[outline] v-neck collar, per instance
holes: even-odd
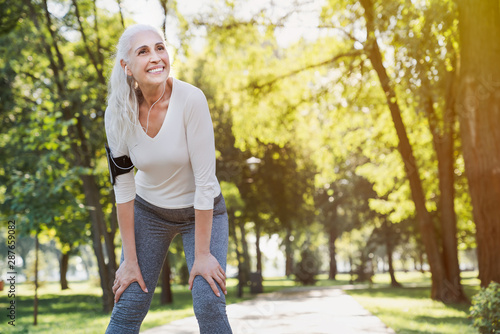
[[[168,116],[170,113],[168,110],[171,106],[174,101],[174,95],[176,83],[176,79],[172,77],[172,90],[168,107],[160,128],[156,135],[153,137],[149,136],[145,131],[140,123],[139,124],[139,131],[146,137],[150,140],[154,140],[159,137],[162,131],[165,126],[166,120]]]

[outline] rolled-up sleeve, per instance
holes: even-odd
[[[200,210],[208,210],[213,209],[214,202],[214,198],[218,196],[220,191],[217,179],[215,175],[216,169],[215,146],[214,133],[213,126],[206,98],[201,90],[195,89],[191,95],[186,110],[185,119],[186,133],[188,150],[195,181],[195,187],[194,208]]]
[[[134,172],[132,168],[131,172],[117,176],[114,187],[115,199],[117,204],[125,203],[135,199],[136,193]],[[128,148],[125,140],[119,141],[117,134],[110,129],[111,119],[113,116],[111,112],[107,109],[105,113],[105,127],[107,138],[109,148],[113,157],[119,157],[124,155],[129,156]]]

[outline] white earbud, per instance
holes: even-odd
[[[125,66],[124,69],[125,75],[128,76],[127,71],[127,66]]]

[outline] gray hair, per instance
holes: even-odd
[[[129,63],[132,44],[132,39],[138,32],[151,31],[157,33],[164,42],[166,40],[162,31],[152,26],[143,24],[136,24],[129,27],[124,31],[119,40],[116,49],[114,64],[108,84],[108,107],[106,112],[110,113],[109,118],[109,130],[120,142],[126,138],[133,130],[139,121],[139,104],[142,94],[136,82],[133,78],[127,76],[121,65],[121,59]]]

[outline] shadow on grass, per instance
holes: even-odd
[[[425,299],[430,298],[430,288],[426,287],[403,287],[398,288],[388,287],[373,288],[365,289],[360,289],[350,290],[349,294],[353,295],[357,295],[371,297],[378,297],[395,299],[400,298]]]
[[[57,334],[70,332],[74,334],[87,333],[101,333],[107,324],[110,315],[102,312],[102,297],[96,294],[84,294],[85,288],[75,294],[67,295],[62,295],[55,293],[41,294],[39,301],[39,316],[40,322],[36,331],[32,325],[33,319],[33,297],[17,296],[16,301],[17,318],[16,323],[16,333],[30,333]],[[430,299],[430,287],[410,287],[394,288],[378,285],[378,287],[370,288],[359,287],[355,290],[349,290],[349,294],[362,296],[392,299],[407,298],[426,300]],[[152,302],[150,312],[162,312],[170,310],[184,310],[192,308],[192,298],[191,293],[186,286],[173,285],[173,304],[161,305],[160,300],[161,288],[157,288]],[[265,278],[264,283],[264,292],[272,292],[295,286],[295,281],[284,278]],[[458,310],[463,317],[452,315],[449,320],[461,326],[469,326],[467,319],[469,305],[458,304],[446,306]],[[255,297],[249,293],[249,287],[245,288],[244,298],[237,298],[237,286],[228,286],[227,305]],[[326,286],[348,285],[350,276],[345,275],[334,281],[325,279],[317,282],[316,287]],[[424,314],[414,316],[419,323],[433,323],[432,313],[428,315]],[[479,287],[465,285],[464,288],[469,298],[479,291]],[[0,299],[0,308],[7,307],[9,300],[3,295]],[[401,333],[422,333],[406,327]],[[394,310],[394,316],[401,317],[402,315]],[[4,331],[0,326],[0,333]]]
[[[34,297],[20,296],[16,297],[16,306],[15,333],[62,333],[77,330],[92,322],[98,318],[102,318],[106,315],[102,312],[102,304],[101,297],[93,295],[78,294],[68,295],[45,294],[38,299],[38,307],[37,326],[33,326],[34,316]],[[0,308],[4,308],[8,301],[3,295],[0,299]],[[9,327],[7,333],[13,328]],[[0,326],[0,333],[3,332]]]
[[[56,295],[45,295],[39,298],[38,303],[38,310],[39,314],[48,313],[56,315],[60,314],[77,313],[102,313],[102,306],[101,297],[81,294],[77,294],[73,295],[64,296]],[[34,297],[29,297],[21,296],[16,298],[16,306],[17,320],[26,317],[33,318],[34,304]],[[0,298],[0,305],[7,305],[6,298]]]
[[[429,324],[433,324],[438,325],[444,323],[451,323],[458,324],[462,323],[465,326],[469,325],[470,321],[463,317],[451,316],[440,316],[439,318],[428,316],[416,316],[414,319],[419,322]]]
[[[388,287],[386,288],[378,288],[364,289],[350,290],[349,294],[354,296],[356,295],[360,296],[380,298],[403,299],[411,298],[412,299],[428,300],[431,295],[431,287],[406,287],[396,288]],[[465,317],[469,314],[470,303],[450,303],[445,306],[463,312]],[[476,287],[464,287],[465,292],[469,297],[474,294],[477,289]]]
[[[102,301],[102,297],[95,295],[75,294],[69,295],[46,294],[39,297],[38,304],[38,317],[40,322],[45,321],[55,323],[60,320],[64,319],[65,321],[78,319],[78,322],[90,321],[97,318],[107,318],[111,315],[103,312]],[[31,326],[34,318],[34,297],[20,296],[16,298],[16,329],[20,330],[25,326]],[[188,289],[187,291],[174,291],[174,301],[172,304],[160,305],[160,293],[155,293],[151,306],[151,310],[178,310],[192,307],[191,293]],[[4,295],[0,299],[0,307],[3,309],[7,307],[9,301]],[[44,327],[41,322],[40,327]]]
[[[403,287],[399,288],[383,287],[378,288],[348,290],[349,295],[361,297],[367,303],[366,306],[375,315],[380,317],[388,326],[393,328],[399,334],[420,334],[432,332],[449,333],[478,333],[471,325],[471,321],[468,319],[470,303],[454,304],[447,304],[430,301],[431,287]],[[464,286],[464,291],[469,298],[479,290],[479,286]]]

